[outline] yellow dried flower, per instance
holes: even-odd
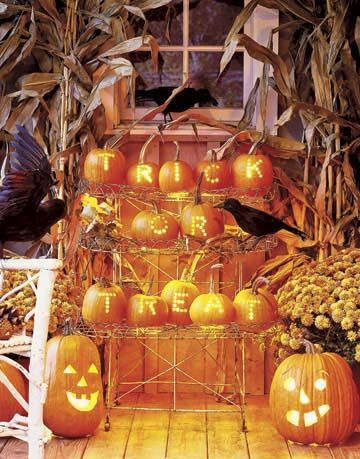
[[[305,313],[301,318],[301,323],[305,326],[310,326],[314,323],[314,319],[313,315],[309,313]]]
[[[301,344],[299,340],[294,338],[291,338],[289,342],[289,346],[294,350],[298,350],[301,346]]]
[[[348,341],[352,342],[356,340],[357,338],[357,333],[353,331],[348,331],[347,333],[347,337]]]
[[[352,329],[354,325],[354,321],[351,319],[347,317],[345,317],[341,322],[341,326],[343,330],[350,330]]]
[[[315,319],[315,326],[319,329],[328,329],[330,326],[330,322],[329,318],[324,315],[318,315]]]
[[[289,345],[290,337],[291,336],[287,333],[282,333],[280,337],[280,341],[282,345],[287,346]]]
[[[337,308],[332,311],[331,316],[334,322],[336,323],[340,323],[345,317],[345,312],[342,310]]]
[[[342,300],[346,300],[344,301],[351,299],[351,296],[349,292],[345,290],[342,290],[339,294],[339,299]]]

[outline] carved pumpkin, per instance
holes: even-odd
[[[201,173],[196,186],[194,203],[187,204],[182,211],[180,219],[180,231],[182,235],[188,235],[205,240],[209,238],[224,233],[224,222],[222,213],[207,202],[203,203],[201,199],[200,186],[203,177],[203,173]]]
[[[249,196],[262,196],[267,193],[273,182],[273,169],[271,161],[268,157],[262,154],[240,154],[235,160],[232,165],[233,185],[234,187],[243,189],[245,194]]]
[[[195,324],[202,325],[222,325],[227,324],[233,321],[235,313],[233,303],[225,294],[215,293],[214,269],[223,268],[223,264],[216,264],[211,267],[210,274],[210,278],[209,293],[199,295],[192,303],[189,311],[191,319]]]
[[[11,420],[15,414],[25,415],[26,413],[24,409],[17,401],[10,392],[8,388],[0,381],[0,422],[7,422]],[[26,401],[27,396],[26,381],[20,370],[8,363],[0,360],[0,369],[17,390]]]
[[[45,379],[48,385],[48,393],[44,408],[44,423],[56,435],[73,438],[93,434],[100,423],[103,415],[103,391],[102,387],[100,359],[96,345],[87,336],[73,335],[67,335],[53,337],[47,342]]]
[[[125,158],[122,152],[115,150],[96,148],[90,151],[87,155],[84,164],[84,177],[92,182],[111,184],[119,184],[123,183],[125,172]]]
[[[168,307],[165,301],[159,296],[147,294],[134,294],[129,300],[127,314],[128,325],[136,327],[144,327],[161,326],[167,323],[168,317]]]
[[[201,190],[214,190],[226,188],[231,187],[232,180],[231,175],[231,171],[227,161],[223,160],[216,160],[216,153],[213,149],[212,154],[212,158],[210,161],[206,160],[203,160],[198,163],[196,167],[196,174],[197,178],[203,171],[203,177],[201,185]]]
[[[161,166],[159,174],[159,186],[161,191],[166,192],[170,192],[189,191],[193,189],[195,184],[193,178],[193,172],[191,166],[187,163],[185,161],[179,160],[180,151],[178,142],[174,142],[176,146],[176,152],[175,159],[171,161],[167,161]]]
[[[259,287],[263,284],[267,284],[269,281],[263,277],[258,277],[254,282],[252,288],[239,291],[234,300],[234,305],[236,313],[236,322],[240,324],[240,328],[245,331],[250,331],[259,332],[267,329],[273,321],[277,318],[278,314],[277,303],[275,298],[268,290]]]
[[[162,300],[163,298],[168,305],[169,313],[168,322],[172,324],[181,325],[187,325],[192,322],[189,313],[190,306],[195,299],[200,294],[199,290],[195,284],[186,279],[187,270],[185,270],[179,280],[172,280],[165,285],[161,293]]]
[[[83,300],[82,311],[82,315],[85,320],[93,322],[121,323],[126,314],[127,300],[120,286],[110,283],[106,278],[101,278],[98,283],[91,286],[86,292]]]
[[[140,152],[138,162],[131,165],[127,171],[126,177],[127,179],[127,184],[133,187],[158,188],[158,181],[159,167],[156,163],[149,161],[145,161],[145,156],[147,148],[150,143],[155,137],[153,134],[147,141],[142,148]]]
[[[306,342],[307,352],[304,354],[295,354],[285,359],[276,370],[271,386],[270,395],[270,408],[274,424],[279,433],[289,440],[305,444],[335,444],[344,442],[354,430],[359,420],[360,409],[359,398],[350,367],[340,355],[333,353],[316,353],[312,343]]]
[[[149,241],[153,240],[160,241],[166,241],[174,239],[177,239],[179,231],[179,225],[175,218],[170,214],[166,212],[161,212],[157,203],[153,202],[154,210],[145,210],[138,213],[133,220],[131,226],[131,235],[136,239],[142,241]]]

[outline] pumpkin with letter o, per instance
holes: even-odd
[[[46,357],[45,380],[48,385],[48,392],[44,407],[44,423],[55,435],[72,438],[81,437],[93,434],[101,422],[103,415],[103,394],[100,359],[96,345],[86,336],[67,334],[51,338],[48,342],[46,349]],[[70,333],[67,329],[64,333]]]
[[[312,343],[306,341],[307,352],[303,354],[294,354],[284,360],[277,369],[274,375],[270,391],[270,408],[273,422],[277,430],[285,439],[304,444],[334,444],[343,443],[353,432],[359,420],[360,412],[359,396],[352,375],[351,368],[341,356],[335,353],[317,353]]]
[[[6,386],[0,381],[0,422],[7,422],[11,420],[15,414],[25,415],[27,413],[22,406],[18,402],[14,397]],[[0,361],[0,369],[17,390],[22,397],[26,400],[27,396],[27,393],[25,377],[22,374],[19,369],[8,363],[4,361]]]

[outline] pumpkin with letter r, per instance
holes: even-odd
[[[47,343],[45,379],[48,386],[48,393],[44,408],[44,423],[56,435],[73,438],[92,435],[101,422],[103,414],[103,392],[101,378],[100,358],[96,345],[86,336],[68,334],[51,338]]]

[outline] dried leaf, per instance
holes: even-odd
[[[244,112],[241,119],[238,124],[237,127],[239,130],[243,130],[247,128],[251,123],[255,112],[257,99],[257,94],[259,86],[260,79],[258,78],[257,78],[253,87],[250,92],[244,108]]]
[[[344,157],[342,168],[343,168],[344,178],[345,182],[347,186],[351,191],[355,200],[357,207],[360,208],[360,193],[357,187],[354,176],[354,171],[350,163],[349,158],[349,153],[350,152],[346,151]],[[359,171],[356,172],[359,174]]]
[[[12,103],[10,98],[6,96],[0,96],[0,130],[4,127],[8,119],[10,112]]]
[[[41,6],[47,13],[51,15],[52,18],[60,23],[61,23],[61,18],[57,10],[56,1],[54,0],[38,0],[38,1]]]
[[[358,49],[360,53],[360,16],[357,16],[356,23],[354,31],[354,38],[358,48]]]
[[[8,33],[14,26],[15,25],[11,22],[5,22],[1,24],[0,25],[0,40],[3,40],[4,38]]]
[[[19,78],[18,83],[20,86],[22,95],[25,96],[34,97],[43,96],[54,88],[58,84],[59,84],[63,77],[61,73],[34,73],[25,75]]]
[[[329,217],[326,211],[326,201],[327,179],[327,169],[329,165],[331,157],[332,149],[327,147],[325,158],[323,162],[320,174],[320,181],[316,192],[315,199],[315,205],[318,214],[320,218],[327,222],[329,221]]]
[[[142,11],[146,11],[152,9],[158,8],[165,5],[169,4],[172,0],[137,0],[133,1],[132,6],[141,9]]]
[[[311,73],[313,81],[313,85],[315,94],[315,103],[320,106],[330,110],[333,108],[333,103],[330,76],[328,66],[329,45],[319,30],[316,38],[313,43],[313,50],[311,58]]]
[[[274,170],[276,176],[285,189],[296,199],[301,202],[306,206],[314,211],[315,211],[313,204],[307,198],[302,190],[296,186],[293,180],[286,175],[282,169],[275,167]]]
[[[5,13],[8,7],[8,5],[4,4],[6,3],[0,2],[0,14],[4,13],[4,11]]]
[[[16,125],[25,125],[31,118],[38,106],[40,102],[39,98],[32,98],[28,100],[19,104],[16,108],[12,110],[11,114],[6,123],[5,128],[8,132],[12,133],[16,130]]]
[[[147,21],[142,9],[138,7],[127,5],[123,5],[124,8],[128,11],[144,20],[145,22]]]
[[[69,54],[71,55],[65,57],[64,62],[64,63],[74,74],[83,84],[87,90],[91,90],[93,83],[91,78],[81,63],[73,53]]]
[[[236,17],[234,22],[225,40],[225,46],[229,45],[230,43],[236,36],[241,30],[252,14],[256,7],[259,3],[259,0],[251,0],[242,10],[240,14]]]
[[[275,0],[275,4],[276,3],[278,7],[282,7],[285,10],[289,11],[296,16],[311,24],[316,25],[322,22],[307,10],[306,9],[301,7],[298,2],[296,2],[293,0]]]

